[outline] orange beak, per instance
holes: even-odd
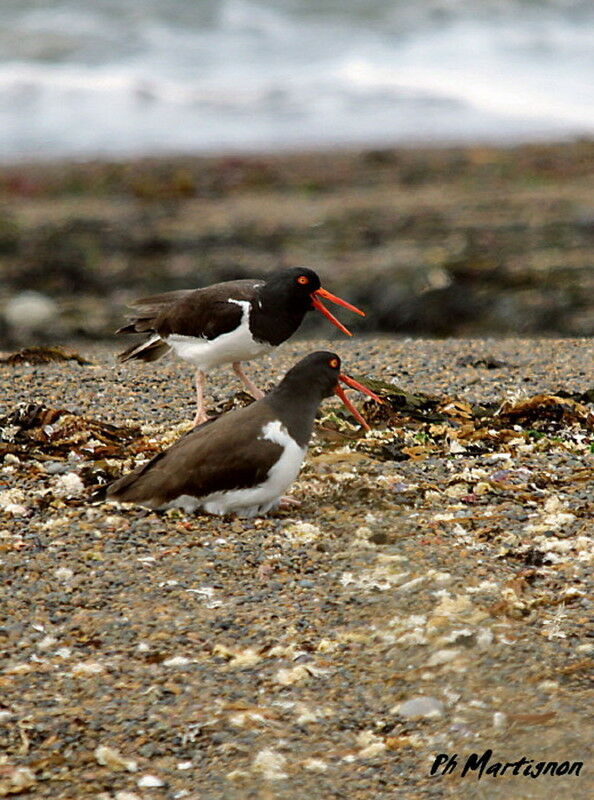
[[[367,431],[371,429],[361,414],[350,401],[342,387],[337,383],[334,392],[340,399],[354,417]],[[367,395],[376,401],[382,403],[382,399],[366,387],[347,375],[340,373],[338,379],[348,386],[357,390]]]
[[[364,317],[366,313],[324,289],[321,288],[312,293],[311,298],[312,304],[315,309],[319,311],[340,330],[347,335],[352,336],[351,332],[341,323],[334,316],[321,302],[319,299],[321,297],[350,310]]]

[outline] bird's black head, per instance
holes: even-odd
[[[346,395],[340,383],[364,393],[380,403],[381,399],[366,387],[347,375],[341,373],[341,360],[337,354],[329,351],[317,351],[305,357],[289,370],[279,385],[261,402],[268,402],[273,406],[295,440],[303,447],[310,437],[317,408],[323,399],[336,393],[350,412],[364,428],[369,429],[367,423]]]
[[[314,309],[320,312],[340,330],[347,335],[351,335],[347,328],[322,304],[321,297],[361,315],[365,316],[364,312],[322,288],[318,275],[312,270],[306,267],[297,267],[284,270],[273,274],[259,289],[256,300],[252,305],[252,311],[250,319],[250,328],[255,338],[277,345],[289,338],[298,328],[307,312]]]
[[[329,351],[316,351],[303,358],[288,371],[282,383],[290,387],[298,387],[297,394],[310,393],[316,395],[320,400],[333,394],[339,382],[341,361],[338,355]]]
[[[276,272],[267,281],[262,288],[261,296],[264,302],[273,304],[277,307],[283,307],[295,314],[304,314],[313,308],[311,298],[312,294],[321,288],[321,282],[319,276],[312,270],[306,267],[295,267]]]

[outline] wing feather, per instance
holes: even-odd
[[[282,455],[283,446],[260,437],[263,425],[274,419],[274,412],[263,400],[252,406],[228,413],[214,421],[187,434],[168,449],[110,486],[106,495],[111,499],[127,502],[134,502],[155,507],[168,503],[184,494],[199,498],[218,491],[248,488],[264,482],[270,470]]]
[[[130,304],[132,311],[126,316],[127,324],[121,327],[116,333],[158,333],[162,338],[175,334],[213,339],[222,334],[233,330],[239,323],[243,312],[241,307],[228,300],[239,300],[252,301],[258,288],[264,282],[255,280],[238,280],[220,283],[196,290],[181,290],[139,299]]]

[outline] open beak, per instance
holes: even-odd
[[[355,418],[367,431],[371,429],[361,414],[349,400],[343,388],[337,383],[334,392],[341,400],[350,412]],[[366,387],[352,378],[341,373],[338,379],[348,386],[357,390],[367,395],[376,401],[382,403],[382,399]]]
[[[312,293],[311,298],[313,307],[320,312],[341,331],[347,335],[352,336],[351,332],[322,304],[319,298],[323,298],[352,311],[364,317],[366,313],[351,304],[334,295],[322,288],[321,288]]]

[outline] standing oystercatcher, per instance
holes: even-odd
[[[345,334],[352,335],[321,303],[320,298],[324,298],[364,316],[364,312],[323,289],[317,274],[308,268],[292,268],[275,273],[267,280],[238,280],[219,283],[201,289],[176,291],[138,300],[133,303],[128,324],[119,329],[116,333],[151,333],[149,339],[126,350],[117,356],[120,363],[135,358],[148,362],[157,360],[172,350],[181,358],[195,364],[197,407],[194,426],[207,420],[204,401],[204,385],[207,371],[230,361],[234,370],[254,398],[259,400],[264,396],[243,371],[241,362],[263,355],[289,338],[299,327],[306,313],[313,309],[318,310]]]
[[[221,515],[233,513],[248,517],[263,514],[278,505],[285,491],[297,477],[312,433],[316,412],[323,398],[337,394],[356,419],[368,430],[368,425],[346,396],[340,382],[358,390],[381,402],[375,394],[358,382],[340,372],[340,358],[332,352],[318,351],[307,356],[290,369],[279,384],[260,400],[250,406],[234,410],[188,433],[169,448],[148,462],[109,486],[106,495],[109,500],[138,503],[153,508],[181,508],[190,513],[200,507],[207,512]]]

